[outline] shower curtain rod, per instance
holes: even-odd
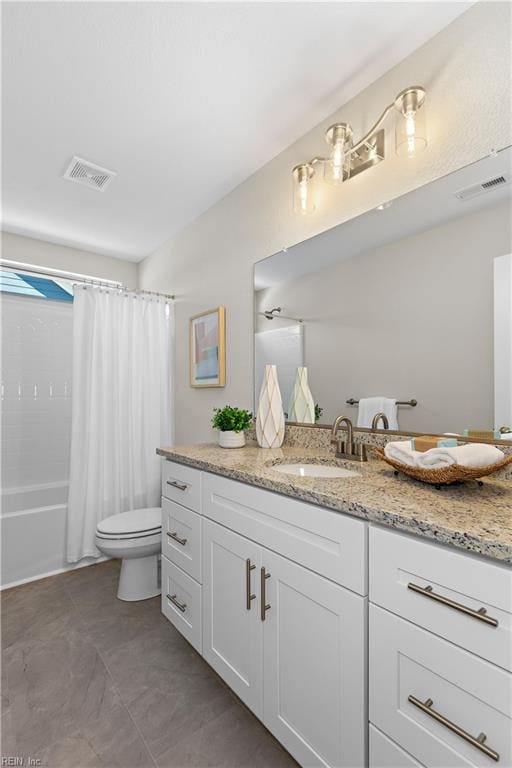
[[[97,278],[93,276],[57,269],[19,262],[12,260],[0,258],[0,265],[6,266],[13,269],[35,274],[64,279],[77,282],[105,287],[117,290],[128,291],[132,293],[141,293],[164,297],[172,300],[176,299],[174,295],[140,289],[130,289],[119,281]]]
[[[88,285],[94,286],[105,287],[111,290],[133,294],[145,294],[152,295],[171,300],[175,299],[175,294],[166,294],[158,292],[141,289],[135,289],[129,288],[120,283],[116,285],[106,285],[100,281],[95,279],[88,279],[86,280],[80,280],[79,284],[82,288],[86,289]]]

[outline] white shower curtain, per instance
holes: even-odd
[[[160,506],[160,461],[155,452],[156,448],[171,442],[171,307],[164,299],[146,294],[124,293],[88,286],[75,288],[73,319],[73,377],[71,457],[67,536],[67,558],[70,563],[87,556],[98,557],[100,553],[95,546],[95,531],[98,522],[105,517],[135,508]]]

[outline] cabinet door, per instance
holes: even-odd
[[[265,583],[267,609],[264,623],[264,723],[301,765],[352,768],[366,765],[366,742],[367,720],[365,700],[366,682],[366,599],[359,596],[265,549],[262,553],[262,565],[270,576]]]
[[[261,548],[243,537],[208,520],[204,520],[203,537],[203,655],[208,662],[252,711],[261,718],[263,705],[263,625],[259,616],[259,589],[257,585],[261,562]]]

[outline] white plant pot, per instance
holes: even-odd
[[[219,431],[219,446],[225,448],[239,448],[245,446],[245,435],[244,431],[237,432],[233,431]]]
[[[264,377],[260,393],[256,424],[256,435],[259,446],[263,448],[280,448],[283,442],[285,431],[285,423],[280,390],[277,375],[276,365],[266,365]]]

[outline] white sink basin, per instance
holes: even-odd
[[[303,477],[318,478],[332,478],[359,477],[361,473],[341,467],[324,464],[304,463],[297,463],[295,464],[280,464],[272,466],[273,470],[286,474]]]

